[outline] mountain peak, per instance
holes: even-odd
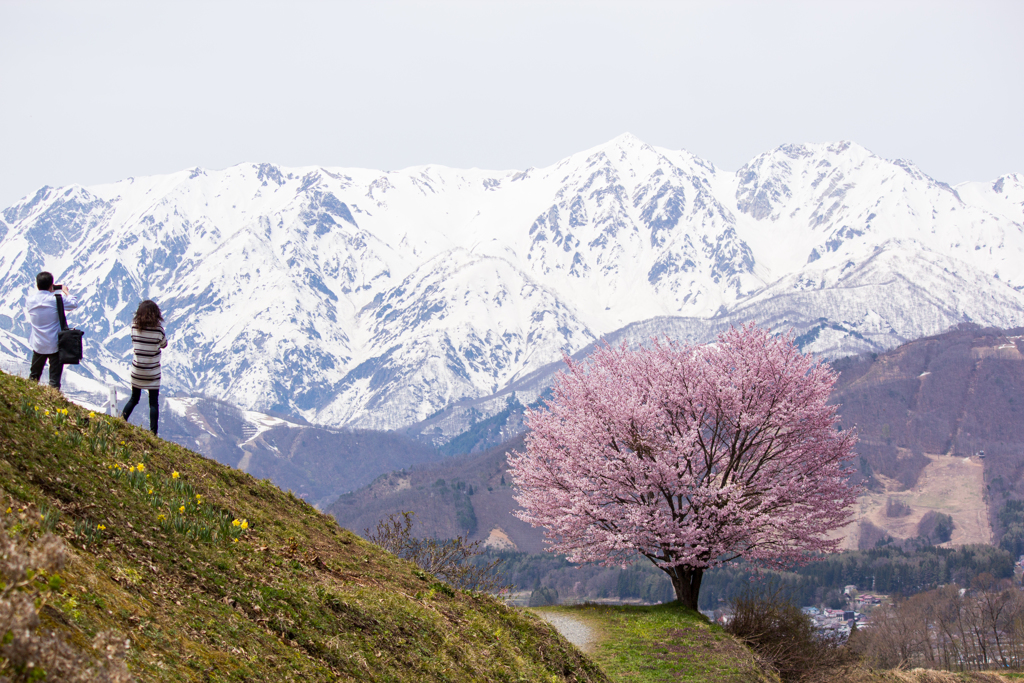
[[[817,156],[837,156],[857,158],[876,156],[869,150],[860,144],[846,140],[811,143],[786,143],[779,146],[758,156],[757,159],[776,157],[781,155],[792,159],[796,159]]]
[[[619,153],[618,155],[635,153],[639,151],[653,151],[654,148],[649,145],[639,138],[629,132],[625,132],[591,150],[590,153],[599,152],[609,153],[614,151]]]
[[[191,169],[103,186],[49,188],[3,212],[0,241],[0,360],[19,356],[29,332],[23,316],[24,288],[39,270],[50,270],[86,296],[74,319],[93,339],[90,374],[127,377],[125,324],[140,300],[156,296],[169,315],[168,390],[235,397],[244,408],[270,409],[337,426],[397,429],[459,399],[481,399],[616,330],[661,316],[696,321],[685,333],[703,339],[717,310],[735,316],[809,333],[820,317],[834,322],[817,331],[813,351],[830,354],[884,349],[899,340],[937,332],[966,318],[1007,328],[1024,321],[1024,189],[1016,178],[965,188],[961,202],[926,179],[849,141],[779,146],[735,173],[719,172],[689,153],[651,146],[628,132],[547,168],[513,173],[467,171],[431,165],[390,172],[255,163],[218,170]],[[883,245],[898,259],[863,269],[874,249]],[[919,305],[925,295],[935,297],[933,307]]]
[[[632,145],[639,146],[647,144],[636,136],[627,131],[610,140],[608,144],[617,145]]]

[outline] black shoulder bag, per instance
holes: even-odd
[[[84,331],[77,329],[69,329],[66,320],[62,295],[56,294],[56,300],[61,330],[58,334],[58,353],[60,362],[65,365],[74,364],[79,364],[83,354],[83,341]]]

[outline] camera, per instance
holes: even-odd
[[[58,291],[63,289],[64,285],[60,284],[54,284],[53,286],[55,291]]]

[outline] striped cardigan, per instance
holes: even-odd
[[[160,388],[161,370],[161,349],[167,347],[167,339],[163,329],[143,329],[133,326],[131,330],[134,354],[131,372],[131,381],[133,388],[146,389],[156,389]]]

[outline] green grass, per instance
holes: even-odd
[[[749,649],[698,613],[674,604],[647,607],[588,605],[578,606],[547,607],[536,610],[576,617],[595,629],[598,635],[590,654],[612,681],[627,683],[691,682],[752,683],[777,682],[777,678],[764,672],[758,665]]]
[[[339,527],[333,519],[268,482],[221,465],[114,418],[90,415],[53,391],[0,372],[0,512],[19,527],[36,518],[66,540],[70,554],[60,595],[42,611],[45,625],[63,631],[72,643],[83,649],[98,631],[112,628],[132,641],[127,663],[139,681],[607,681],[598,667],[534,615],[509,607],[489,596],[436,588],[433,578]],[[234,520],[248,522],[245,531]]]

